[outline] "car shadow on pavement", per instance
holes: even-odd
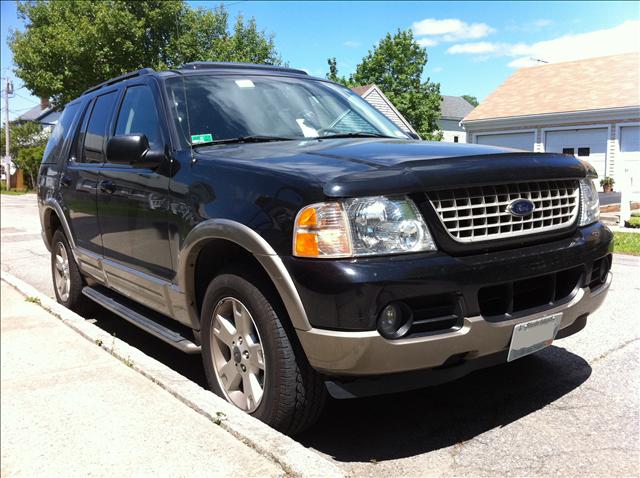
[[[478,371],[451,383],[408,392],[365,398],[345,400],[330,399],[318,423],[295,439],[305,446],[313,448],[342,462],[383,461],[408,457],[451,446],[468,440],[491,429],[509,424],[555,401],[579,386],[591,376],[591,368],[585,360],[561,347],[552,346],[531,356],[506,364]],[[102,329],[135,347],[203,387],[207,387],[200,355],[184,354],[101,307],[97,306],[95,312],[87,317]]]
[[[584,359],[560,347],[553,346],[536,354],[510,363],[475,372],[455,382],[404,393],[348,400],[330,400],[317,425],[296,438],[301,443],[343,462],[383,461],[408,457],[451,446],[471,439],[489,430],[507,425],[553,402],[581,385],[591,374],[591,367]]]
[[[167,344],[100,306],[96,304],[91,314],[85,315],[85,318],[90,320],[98,327],[120,339],[167,366],[201,386],[207,388],[206,379],[200,354],[186,354]]]

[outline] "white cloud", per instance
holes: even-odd
[[[423,20],[413,23],[412,28],[417,36],[434,37],[438,41],[445,41],[449,42],[465,40],[470,40],[482,38],[496,31],[485,23],[467,23],[459,19],[440,19],[428,18]]]
[[[457,44],[452,46],[447,49],[447,53],[454,54],[464,54],[468,53],[470,54],[493,53],[497,51],[500,45],[496,43],[484,42],[477,42],[475,43],[471,43]]]
[[[550,63],[575,60],[584,58],[617,54],[640,50],[640,21],[627,21],[615,27],[578,34],[569,34],[553,39],[530,44],[518,43],[520,44],[481,42],[456,44],[447,49],[448,54],[471,54],[498,57],[509,57],[514,58],[508,65],[514,68],[518,68],[540,64],[539,60]]]
[[[424,47],[428,47],[437,45],[439,43],[437,40],[427,37],[419,39],[418,38],[417,42],[420,46]]]
[[[343,43],[344,46],[350,48],[356,48],[360,46],[361,46],[361,42],[355,41],[351,41],[351,40]]]

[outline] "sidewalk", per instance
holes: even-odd
[[[1,381],[1,476],[193,476],[281,476],[285,474],[280,467],[171,395],[106,352],[82,337],[37,305],[27,302],[22,295],[2,280],[1,285],[2,304],[0,346],[2,368]]]

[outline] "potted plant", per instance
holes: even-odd
[[[613,178],[607,176],[602,179],[601,178],[600,185],[602,186],[603,190],[605,193],[614,191],[613,190],[614,182],[615,182]]]

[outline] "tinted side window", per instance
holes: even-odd
[[[116,91],[98,97],[94,105],[86,130],[84,141],[82,160],[84,162],[104,162],[104,146],[107,130],[113,109],[116,96]]]
[[[151,89],[145,85],[131,87],[127,89],[119,114],[116,126],[115,135],[142,134],[147,136],[150,146],[155,147],[162,146],[162,140],[158,115],[153,95]]]
[[[55,162],[58,160],[64,145],[71,132],[71,127],[74,119],[79,109],[80,103],[76,103],[66,107],[59,118],[57,123],[49,139],[43,155],[43,162],[46,163]]]

